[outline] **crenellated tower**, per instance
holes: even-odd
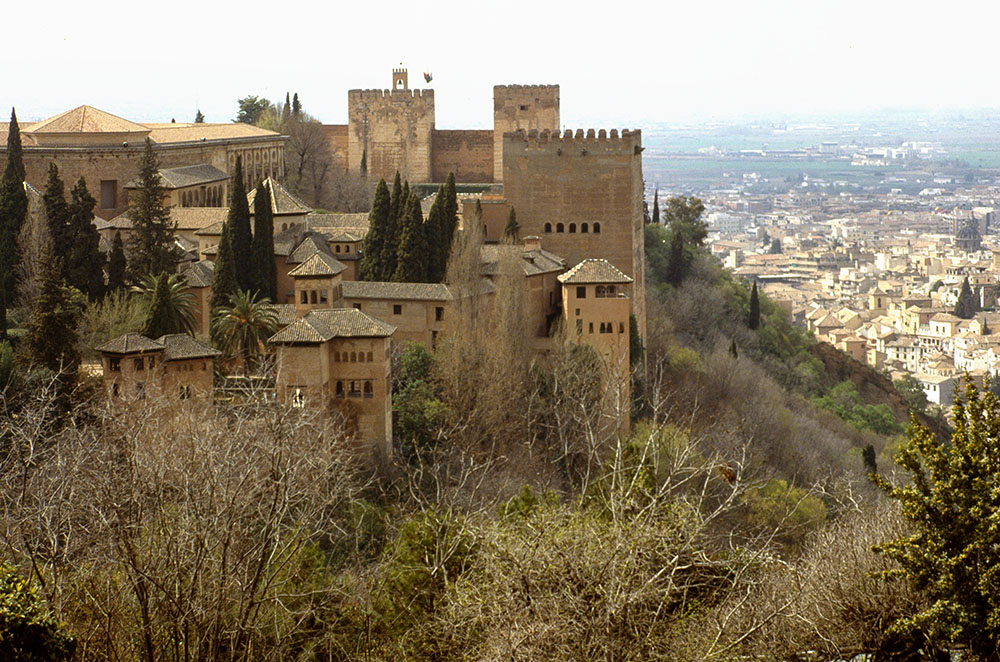
[[[494,182],[498,183],[503,181],[503,137],[505,133],[521,130],[530,131],[560,131],[560,95],[559,85],[496,85],[494,89]]]
[[[504,194],[508,204],[515,208],[521,234],[540,236],[546,248],[574,265],[588,258],[603,257],[633,280],[634,301],[644,302],[644,270],[642,156],[641,131],[609,131],[591,129],[585,132],[518,131],[504,134],[502,150]],[[638,304],[635,309],[641,332],[645,335],[644,308]]]
[[[349,90],[348,95],[348,170],[359,173],[363,159],[370,177],[391,180],[397,168],[402,176],[412,182],[431,181],[432,165],[432,135],[435,127],[434,90],[412,90],[408,88],[406,70],[393,70],[393,90]]]

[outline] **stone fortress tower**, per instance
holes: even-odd
[[[494,167],[493,183],[503,182],[503,135],[520,130],[530,131],[534,130],[558,132],[560,128],[560,101],[558,85],[496,85],[494,89]]]

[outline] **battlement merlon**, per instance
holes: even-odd
[[[539,131],[535,130],[527,131],[520,129],[516,131],[504,133],[503,138],[505,149],[507,145],[514,147],[520,144],[533,147],[551,146],[556,149],[576,145],[587,147],[601,146],[623,151],[630,151],[637,154],[642,152],[641,135],[641,130],[624,130],[611,129],[610,133],[604,129],[597,130],[593,129],[560,132],[545,130]]]
[[[362,101],[403,100],[408,98],[413,99],[420,98],[433,100],[434,94],[434,89],[353,89],[348,91],[349,101],[357,100]]]
[[[559,91],[559,84],[534,84],[530,85],[514,84],[507,85],[494,85],[494,95],[498,91],[504,91],[508,90],[522,92],[536,91],[557,92]]]

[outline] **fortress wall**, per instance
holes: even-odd
[[[644,301],[644,276],[645,260],[643,238],[641,143],[641,131],[591,131],[561,134],[544,131],[506,133],[503,137],[503,165],[504,195],[509,205],[515,207],[521,236],[538,235],[546,249],[565,258],[569,268],[586,258],[598,256],[606,259],[635,280],[633,288],[637,301]],[[637,309],[636,314],[644,335],[644,311]],[[600,223],[601,233],[594,233],[594,223]],[[588,233],[581,232],[583,222],[588,223]],[[563,232],[556,231],[559,223],[563,223]],[[570,232],[572,223],[576,232]]]
[[[431,181],[432,141],[435,119],[433,90],[350,90],[348,94],[349,114],[348,137],[348,167],[351,172],[359,172],[363,153],[367,152],[367,167],[369,176],[391,180],[397,169],[405,179],[416,182]]]
[[[334,158],[334,167],[345,172],[348,168],[348,155],[349,151],[348,142],[348,125],[323,125],[324,134],[329,142],[330,148]]]
[[[560,127],[559,103],[559,85],[499,85],[494,87],[494,183],[503,181],[503,160],[502,155],[504,134],[522,129],[526,131],[537,130],[559,131]]]
[[[493,182],[494,167],[493,162],[494,155],[493,130],[433,130],[432,135],[432,146],[433,162],[431,171],[433,182],[445,182],[450,171],[454,172],[457,182]]]

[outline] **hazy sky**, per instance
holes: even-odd
[[[391,68],[402,62],[409,70],[411,87],[423,87],[422,72],[433,71],[438,128],[480,128],[492,125],[492,85],[511,83],[560,83],[562,122],[569,127],[635,127],[647,122],[853,111],[891,107],[952,108],[1000,107],[996,37],[1000,4],[993,2],[924,3],[911,1],[725,1],[549,3],[544,0],[395,2],[307,2],[184,0],[161,2],[56,0],[38,6],[24,1],[2,10],[5,24],[15,18],[19,28],[3,30],[7,66],[0,79],[0,108],[16,106],[21,120],[37,120],[85,103],[137,121],[190,121],[199,107],[210,121],[229,121],[236,113],[236,98],[252,94],[283,100],[286,90],[300,93],[306,111],[329,123],[346,123],[348,88],[389,88]]]

